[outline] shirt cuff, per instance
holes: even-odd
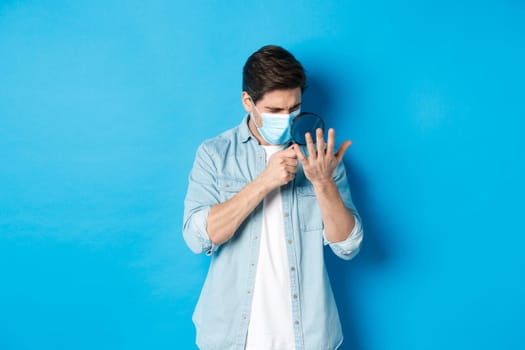
[[[218,245],[214,244],[210,239],[206,229],[209,210],[209,207],[208,209],[200,211],[194,214],[193,222],[195,226],[195,232],[197,233],[198,237],[197,237],[201,245],[202,250],[206,255],[210,256],[218,249]]]
[[[336,255],[344,259],[350,259],[356,255],[359,251],[359,250],[363,236],[363,232],[361,223],[358,216],[354,215],[355,222],[353,230],[345,240],[340,242],[330,242],[326,237],[325,231],[322,232],[323,236],[323,240],[325,245],[329,245]]]

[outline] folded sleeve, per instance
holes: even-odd
[[[329,245],[333,252],[339,257],[345,260],[349,260],[356,256],[359,252],[361,244],[363,237],[363,233],[362,226],[360,220],[358,216],[354,215],[355,219],[355,223],[354,227],[352,231],[345,241],[337,242],[330,242],[326,237],[323,229],[323,239],[325,245]]]
[[[206,148],[205,143],[198,148],[193,166],[188,179],[188,188],[184,203],[183,238],[190,249],[195,253],[204,253],[211,256],[219,247],[211,241],[207,232],[207,224],[208,214],[211,207],[219,203],[219,193],[217,187],[216,176],[216,172],[213,160]]]

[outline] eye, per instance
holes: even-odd
[[[298,105],[293,107],[290,112],[295,112],[299,110],[300,110],[301,106],[300,104]]]

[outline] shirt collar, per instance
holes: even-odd
[[[249,117],[249,113],[243,119],[240,125],[239,126],[239,137],[240,141],[244,143],[250,140],[250,138],[254,138],[248,126]]]

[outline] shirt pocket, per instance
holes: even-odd
[[[246,186],[247,182],[246,180],[234,177],[222,176],[218,178],[217,186],[221,200],[221,202],[228,200],[238,193],[243,188]]]
[[[299,226],[302,232],[313,231],[318,231],[323,229],[324,227],[321,214],[319,205],[312,185],[310,184],[303,184],[297,187],[297,191],[298,207],[299,211],[298,215],[300,220]]]

